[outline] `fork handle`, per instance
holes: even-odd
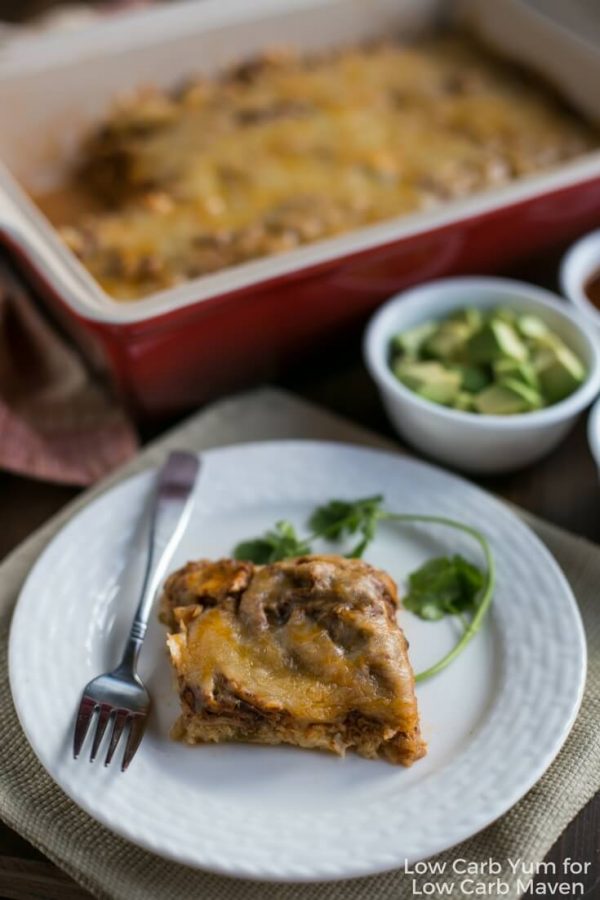
[[[192,497],[200,466],[200,459],[194,454],[181,451],[171,453],[159,471],[149,514],[149,541],[146,568],[139,602],[119,668],[134,673],[157,591],[161,584],[175,549],[188,522],[192,505]]]

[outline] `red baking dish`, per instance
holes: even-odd
[[[108,371],[133,409],[145,416],[178,412],[247,381],[269,376],[292,356],[363,317],[383,299],[409,284],[450,273],[492,271],[520,257],[579,234],[600,221],[600,153],[590,154],[552,171],[427,212],[404,217],[210,275],[135,302],[118,302],[107,296],[64,245],[23,189],[38,190],[59,180],[81,133],[102,115],[117,92],[148,82],[170,86],[193,72],[211,71],[272,45],[284,43],[310,49],[358,41],[393,32],[411,34],[436,25],[449,16],[467,16],[470,25],[506,53],[543,71],[586,115],[600,118],[600,98],[594,88],[600,77],[600,57],[594,48],[517,1],[444,3],[434,0],[252,0],[205,0],[198,4],[190,0],[108,21],[72,35],[23,39],[0,58],[0,158],[0,237],[56,315],[94,361]]]

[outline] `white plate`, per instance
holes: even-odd
[[[429,755],[410,769],[348,755],[345,759],[299,749],[230,745],[191,748],[172,742],[167,735],[179,707],[164,647],[164,628],[154,620],[142,652],[141,671],[156,704],[143,743],[127,773],[71,757],[73,719],[83,684],[115,663],[136,599],[132,576],[123,576],[132,539],[153,475],[145,472],[117,486],[78,514],[47,547],[27,579],[14,616],[10,641],[10,674],[14,700],[23,727],[41,762],[64,791],[101,823],[139,845],[173,860],[232,875],[281,880],[333,879],[377,872],[435,854],[477,832],[504,812],[534,784],[558,752],[575,718],[583,689],[586,655],[583,629],[570,588],[554,560],[530,530],[502,505],[469,483],[432,467],[385,453],[343,445],[306,442],[273,442],[206,451],[191,521],[172,566],[193,558],[229,555],[237,540],[258,534],[282,517],[303,525],[312,507],[329,499],[384,493],[388,509],[453,516],[484,529],[491,541],[499,572],[493,609],[483,630],[449,670],[418,686],[418,698]],[[445,528],[381,526],[367,559],[387,569],[400,582],[427,557],[452,551],[478,557],[468,539]],[[399,618],[410,640],[413,665],[418,672],[438,658],[455,640],[453,622],[427,623],[404,611]]]

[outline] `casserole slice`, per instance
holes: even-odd
[[[323,749],[343,755],[348,748],[369,759],[378,757],[407,766],[424,755],[427,747],[421,737],[412,669],[407,654],[408,644],[395,618],[398,602],[396,585],[387,574],[357,559],[311,555],[263,566],[231,560],[191,562],[169,577],[164,589],[161,614],[173,630],[166,640],[179,685],[182,711],[171,735],[188,743],[242,741]]]

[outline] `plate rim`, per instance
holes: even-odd
[[[248,448],[289,450],[294,447],[318,450],[327,448],[386,457],[396,464],[404,464],[441,475],[468,488],[475,495],[518,523],[528,534],[551,565],[554,577],[558,579],[573,620],[580,652],[577,679],[569,715],[555,734],[553,744],[537,757],[537,764],[531,767],[528,778],[522,778],[502,803],[495,803],[493,815],[483,814],[479,823],[461,832],[457,830],[452,842],[443,841],[440,846],[421,855],[407,857],[409,862],[425,859],[449,849],[476,834],[502,816],[530,791],[556,758],[570,733],[578,714],[584,694],[587,671],[587,640],[577,600],[567,578],[551,551],[533,529],[509,504],[458,474],[428,462],[397,451],[354,442],[311,439],[282,438],[262,441],[256,440],[192,451],[200,457],[236,453]],[[322,882],[373,875],[402,868],[403,858],[385,865],[356,866],[350,871],[331,874],[322,870],[309,874],[288,876],[272,871],[251,871],[241,866],[225,865],[198,859],[184,853],[177,856],[140,836],[102,812],[91,808],[56,778],[51,768],[38,752],[19,702],[20,688],[14,674],[17,667],[16,635],[19,627],[19,606],[28,584],[38,570],[42,568],[46,554],[67,528],[83,514],[132,481],[146,477],[157,470],[157,464],[152,463],[108,486],[77,510],[49,539],[29,570],[22,584],[12,615],[8,645],[9,678],[12,701],[25,736],[37,759],[56,785],[82,810],[116,835],[145,850],[168,860],[199,870],[247,880],[287,883]]]

